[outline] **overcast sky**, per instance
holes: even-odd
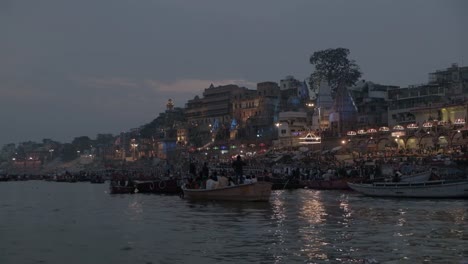
[[[278,81],[286,75],[293,75],[300,79],[306,78],[313,69],[307,60],[313,52],[321,49],[341,47],[348,48],[364,74],[363,78],[374,82],[404,86],[427,82],[429,72],[448,67],[451,63],[468,64],[468,1],[434,1],[430,0],[408,1],[380,1],[242,0],[232,1],[210,0],[138,0],[0,0],[0,133],[0,145],[47,138],[69,143],[76,136],[86,135],[94,138],[97,133],[119,133],[149,122],[164,110],[167,99],[172,98],[178,107],[183,107],[186,101],[201,93],[210,83],[219,84],[237,83],[255,89],[255,83],[263,81]]]

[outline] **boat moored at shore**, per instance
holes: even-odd
[[[182,188],[184,198],[192,200],[210,200],[233,201],[269,201],[271,193],[272,187],[272,183],[268,182],[259,181],[259,182],[250,183],[224,187],[223,188],[209,189],[190,189],[183,187]]]
[[[383,197],[394,197],[417,198],[468,198],[468,180],[439,180],[435,181],[415,182],[384,182],[365,184],[347,182],[351,189],[368,196]]]

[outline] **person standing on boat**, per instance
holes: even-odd
[[[243,175],[243,166],[247,165],[246,164],[243,160],[242,162],[241,156],[239,154],[236,159],[232,164],[232,166],[234,169],[236,177],[235,182],[236,180],[236,184],[241,184],[243,181],[242,177]]]
[[[189,173],[192,178],[195,178],[197,173],[197,170],[195,162],[192,160],[191,159],[189,166]]]
[[[209,176],[209,169],[207,163],[208,162],[204,162],[202,169],[202,175],[204,179],[208,178]]]

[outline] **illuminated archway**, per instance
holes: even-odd
[[[409,137],[406,142],[406,148],[409,149],[417,149],[419,148],[418,144],[419,142],[417,141],[419,141],[416,137],[412,136],[413,137]]]
[[[405,140],[402,138],[397,137],[397,138],[394,139],[394,140],[397,144],[399,149],[405,149],[406,147]]]
[[[451,146],[459,146],[464,144],[464,140],[463,135],[461,132],[457,132],[453,134],[450,142]]]
[[[419,143],[420,147],[423,148],[431,148],[435,146],[434,143],[434,138],[435,136],[433,134],[429,133],[430,134],[425,134],[420,138]]]
[[[384,138],[380,138],[377,143],[377,146],[378,150],[382,150],[380,151],[386,150],[387,147],[395,147],[397,146],[395,142],[393,142],[387,138],[385,136]]]

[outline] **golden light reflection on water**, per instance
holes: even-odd
[[[324,217],[328,214],[325,211],[323,203],[321,200],[320,194],[321,193],[317,192],[311,196],[307,196],[306,198],[301,200],[302,204],[301,208],[299,212],[301,217],[302,218],[312,225],[319,224],[325,221]]]
[[[396,225],[401,227],[405,225],[406,224],[406,220],[405,216],[406,212],[402,209],[400,209],[398,210],[399,216],[397,219],[397,223]]]
[[[325,236],[322,232],[320,226],[325,223],[327,214],[320,192],[311,192],[310,195],[305,196],[300,202],[301,202],[299,213],[299,217],[307,222],[308,226],[303,227],[299,232],[302,241],[303,247],[300,251],[310,259],[323,260],[327,260],[328,256],[324,250],[324,249],[328,244],[325,240]]]
[[[276,244],[280,245],[281,248],[285,241],[285,237],[287,229],[284,225],[286,218],[286,210],[284,200],[284,191],[280,192],[276,192],[273,196],[270,201],[272,205],[272,211],[273,209],[272,218],[275,224],[274,235],[276,239]],[[274,253],[274,263],[283,263],[283,258],[282,254]]]
[[[342,211],[342,218],[343,216],[342,222],[345,227],[349,227],[349,223],[352,218],[352,211],[350,208],[348,198],[346,195],[341,195],[340,198],[340,202],[339,207]]]

